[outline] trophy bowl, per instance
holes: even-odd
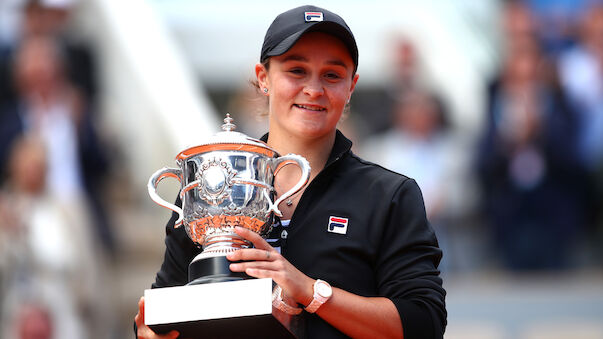
[[[310,174],[310,166],[306,159],[298,155],[292,154],[281,156],[264,142],[235,131],[236,126],[232,123],[233,119],[227,114],[221,131],[199,145],[185,149],[176,156],[177,169],[166,167],[159,170],[150,177],[148,184],[149,195],[156,203],[179,214],[175,227],[179,227],[183,225],[190,239],[202,248],[202,252],[193,259],[189,266],[189,284],[235,280],[249,278],[243,273],[232,273],[228,268],[227,254],[238,249],[252,247],[251,243],[234,233],[234,227],[239,226],[255,232],[264,237],[269,233],[275,216],[283,216],[277,206],[283,201],[301,190],[308,182]],[[301,170],[301,177],[294,186],[275,200],[274,179],[283,167],[292,164],[298,165]],[[156,192],[158,183],[167,176],[180,180],[181,186],[179,196],[182,202],[182,208],[163,200]]]

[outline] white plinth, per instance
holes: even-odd
[[[271,279],[248,279],[237,281],[152,289],[145,290],[145,324],[157,332],[162,333],[175,329],[181,332],[180,338],[199,338],[294,338],[300,335],[300,317],[293,317],[283,313],[272,306],[272,293],[273,283]]]

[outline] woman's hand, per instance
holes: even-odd
[[[237,250],[226,257],[231,261],[245,261],[238,263],[230,263],[230,269],[234,272],[244,272],[250,276],[257,278],[270,278],[276,282],[282,289],[285,300],[292,300],[296,303],[306,306],[311,302],[313,294],[313,287],[314,279],[307,276],[296,268],[269,244],[257,233],[241,227],[235,227],[235,231],[238,235],[251,242],[255,248]]]
[[[145,325],[144,316],[144,297],[141,297],[138,304],[139,310],[135,317],[135,321],[137,328],[137,339],[175,339],[179,337],[179,332],[174,330],[164,335],[160,335],[153,332],[149,327]]]

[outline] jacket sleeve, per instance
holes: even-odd
[[[190,239],[186,233],[184,226],[176,228],[174,226],[179,214],[174,212],[171,217],[166,226],[165,250],[164,259],[160,269],[157,273],[155,282],[152,284],[152,288],[179,286],[185,285],[188,281],[188,264],[200,250]],[[176,206],[181,206],[180,197],[176,202]]]
[[[446,326],[445,291],[437,268],[442,256],[435,234],[427,220],[422,195],[416,182],[411,179],[406,179],[400,185],[391,199],[390,208],[381,244],[376,268],[377,286],[381,295],[388,296],[396,306],[400,316],[404,333],[404,338],[410,339],[417,338],[442,338]]]

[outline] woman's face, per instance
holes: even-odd
[[[260,87],[268,89],[269,107],[270,131],[284,132],[284,135],[313,139],[323,137],[333,133],[346,105],[354,89],[358,76],[354,71],[354,66],[351,56],[343,43],[333,36],[319,32],[313,32],[303,35],[297,43],[283,55],[271,57],[268,71],[261,63],[256,66],[256,73]]]

